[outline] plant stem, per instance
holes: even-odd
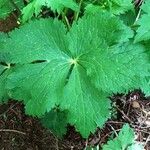
[[[68,30],[69,30],[71,26],[70,25],[68,18],[66,17],[67,11],[67,10],[66,8],[62,14],[62,18],[63,22],[67,25]]]
[[[65,17],[65,21],[69,30],[71,27],[69,23],[68,19],[65,15],[64,19]]]
[[[141,7],[140,9],[135,20],[134,24],[137,22],[140,16],[141,12]]]
[[[27,134],[21,131],[10,129],[0,129],[0,132],[12,132],[24,135],[25,135]]]
[[[74,20],[77,21],[80,13],[81,7],[83,0],[80,0],[79,5],[79,11],[75,13]]]

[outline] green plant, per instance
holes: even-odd
[[[110,101],[107,97],[116,92],[125,92],[129,90],[140,88],[148,94],[149,90],[148,77],[149,79],[149,55],[145,50],[148,46],[144,43],[140,43],[136,40],[139,33],[135,34],[135,28],[131,28],[124,24],[119,15],[133,9],[126,7],[123,9],[111,5],[117,12],[101,9],[101,3],[91,4],[82,7],[82,0],[78,5],[72,1],[65,2],[60,0],[56,1],[50,0],[45,1],[33,0],[23,10],[23,23],[32,18],[33,14],[37,17],[43,5],[49,7],[55,12],[55,10],[62,15],[62,18],[57,17],[37,20],[34,19],[23,25],[20,28],[10,32],[8,37],[4,34],[0,34],[0,101],[3,102],[10,98],[18,100],[22,100],[25,105],[25,109],[27,114],[40,117],[45,126],[51,128],[53,131],[61,136],[66,132],[65,128],[68,123],[75,126],[76,130],[80,132],[83,137],[88,137],[91,132],[93,133],[97,127],[102,128],[107,119],[111,117],[111,108]],[[67,17],[69,10],[63,8],[70,8],[74,10],[73,15],[73,24]],[[117,1],[110,1],[108,2],[120,6]],[[67,24],[62,23],[65,17]],[[86,7],[86,11],[82,12],[80,11]],[[61,128],[58,127],[61,122]],[[142,25],[137,31],[141,29]]]
[[[108,141],[106,145],[105,143],[102,147],[102,150],[142,150],[144,149],[143,145],[135,141],[135,136],[134,132],[132,128],[130,128],[128,124],[125,124],[122,128],[117,136],[118,137],[116,137],[113,139]],[[100,150],[100,149],[98,146],[94,148],[85,148],[85,150]]]
[[[130,128],[128,124],[125,124],[120,131],[118,135],[115,135],[117,136],[113,139],[108,141],[106,145],[105,143],[102,147],[102,150],[115,150],[113,149],[118,150],[144,150],[144,149],[143,145],[135,141],[135,136],[134,132],[132,128]],[[98,146],[94,148],[87,147],[87,148],[84,149],[87,150],[100,150],[100,147]]]
[[[59,14],[63,12],[64,8],[70,8],[75,11],[79,11],[78,9],[78,5],[72,0],[64,0],[66,1],[62,0],[41,0],[43,1],[39,0],[32,0],[27,6],[23,8],[22,12],[23,16],[22,21],[25,22],[32,18],[34,14],[37,16],[38,16],[41,11],[41,9],[44,5],[45,6],[48,8],[52,8],[50,9],[54,12],[58,12]]]
[[[134,138],[135,138],[133,129],[129,127],[129,125],[127,124],[123,126],[123,127],[116,138],[112,140],[108,141],[108,143],[104,145],[103,145],[102,149],[105,150],[114,150],[115,147],[115,150],[135,150],[135,149],[139,150],[143,150],[145,148],[142,145],[137,143]]]
[[[24,7],[24,4],[22,0],[0,0],[0,20],[2,17],[2,19],[7,17],[11,12],[15,10],[19,10]]]

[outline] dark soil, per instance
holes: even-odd
[[[69,132],[63,140],[60,140],[56,137],[49,131],[41,126],[40,122],[36,118],[32,118],[28,116],[26,116],[24,112],[24,108],[23,104],[20,103],[15,101],[11,101],[7,104],[0,105],[0,150],[58,150],[56,149],[63,150],[70,150],[71,147],[74,147],[76,149],[82,149],[84,144],[82,142],[84,141],[80,138],[79,134],[75,133],[73,128],[70,127],[71,131]]]
[[[150,113],[149,115],[150,109],[150,101],[144,97],[140,92],[134,92],[127,95],[115,95],[111,97],[114,108],[117,109],[117,113],[115,113],[113,118],[107,122],[106,122],[105,126],[102,130],[98,129],[94,134],[90,136],[88,140],[82,139],[79,133],[75,132],[74,128],[69,126],[67,133],[62,140],[57,138],[55,135],[48,130],[42,127],[42,126],[37,118],[33,118],[24,114],[24,105],[20,102],[14,101],[10,101],[6,104],[0,105],[0,150],[59,150],[81,150],[88,145],[92,146],[101,145],[107,142],[108,138],[115,132],[119,132],[121,128],[124,123],[129,123],[131,127],[133,127],[135,131],[136,135],[136,140],[144,144],[145,146],[145,150],[150,150]]]
[[[3,32],[8,32],[14,29],[14,28],[19,26],[19,23],[17,23],[18,17],[18,13],[16,12],[12,12],[14,13],[10,14],[10,16],[4,20],[0,20],[0,31]]]

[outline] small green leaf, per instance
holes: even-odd
[[[22,21],[23,23],[27,21],[32,18],[32,17],[34,14],[34,12],[36,16],[38,16],[41,10],[42,6],[47,6],[45,7],[51,8],[52,11],[60,13],[62,12],[64,8],[69,8],[75,11],[79,11],[79,8],[77,4],[72,0],[64,0],[66,1],[62,0],[34,0],[30,2],[27,6],[23,8],[22,12],[23,18],[22,16]]]
[[[45,127],[49,129],[59,137],[62,138],[62,137],[65,133],[66,135],[67,129],[66,129],[68,121],[67,118],[67,113],[68,115],[67,111],[63,111],[56,109],[54,109],[52,110],[46,114],[45,113],[44,117],[41,118],[41,122],[43,125]]]
[[[134,10],[134,5],[132,0],[99,0],[95,1],[89,0],[84,0],[84,2],[83,2],[86,8],[86,11],[89,13],[95,13],[98,9],[102,9],[101,10],[110,12],[111,14],[118,15],[124,14],[128,11]],[[99,13],[101,12],[96,12]]]
[[[95,14],[100,12],[100,9],[102,11],[106,11],[104,10],[100,7],[101,6],[90,4],[88,4],[85,8],[85,13],[86,15],[91,14],[95,15]]]
[[[130,146],[129,146],[127,150],[144,150],[144,147],[141,143],[135,142]]]
[[[128,11],[131,10],[135,9],[134,8],[133,1],[131,0],[109,0],[107,6],[108,4],[109,10],[109,11],[116,15],[123,14]]]
[[[16,10],[16,6],[18,9],[23,7],[24,6],[23,1],[24,0],[13,0],[13,2],[10,0],[0,0],[0,18],[4,19],[5,18],[13,11]]]
[[[146,41],[150,39],[150,25],[149,27],[150,19],[150,6],[149,8],[150,4],[150,0],[148,0],[144,3],[143,1],[143,5],[141,7],[142,11],[144,12],[141,16],[137,22],[137,26],[138,24],[139,26],[136,32],[137,32],[135,38],[134,42],[136,43],[142,41]]]
[[[128,26],[132,27],[136,19],[136,15],[135,11],[130,11],[132,10],[128,11],[124,14],[120,15],[120,19],[123,20],[124,24],[126,24]]]
[[[128,148],[128,147],[134,143],[134,132],[132,128],[131,129],[127,123],[126,125],[124,125],[122,129],[119,133],[119,134],[115,139],[108,141],[106,145],[103,145],[103,150],[124,150]]]
[[[149,27],[150,19],[150,14],[146,14],[142,15],[142,16],[137,22],[137,23],[139,26],[139,27],[136,32],[138,33],[136,34],[134,42],[136,43],[142,41],[146,41],[150,39],[150,25]]]

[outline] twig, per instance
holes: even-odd
[[[115,124],[124,124],[124,122],[112,121],[108,121],[105,123],[110,124],[108,123]]]
[[[112,131],[108,133],[100,140],[102,141],[107,137],[114,132],[114,131]],[[116,133],[118,131],[118,133],[121,129],[117,129],[116,131],[115,129]]]
[[[117,138],[118,135],[116,131],[113,127],[114,126],[112,126],[109,124],[108,124],[114,132]]]
[[[127,119],[128,122],[132,124],[132,122],[128,117],[121,109],[116,106],[114,106],[118,109],[116,110],[120,110],[119,111],[123,116],[126,120]]]
[[[128,108],[127,115],[128,116],[130,112],[131,107],[131,103],[130,103]]]
[[[56,150],[59,150],[58,141],[58,139],[56,139]]]
[[[150,135],[150,133],[146,131],[138,129],[133,129],[136,131],[142,132]]]
[[[134,24],[137,22],[140,16],[141,12],[141,7],[140,9],[135,20]]]
[[[145,143],[144,146],[145,147],[150,140],[150,134],[147,138]]]
[[[25,135],[27,134],[21,131],[9,129],[0,129],[0,132],[12,132],[24,135]]]
[[[9,110],[14,108],[18,103],[17,101],[15,104],[10,107],[4,112],[0,114],[0,117],[9,112]]]

